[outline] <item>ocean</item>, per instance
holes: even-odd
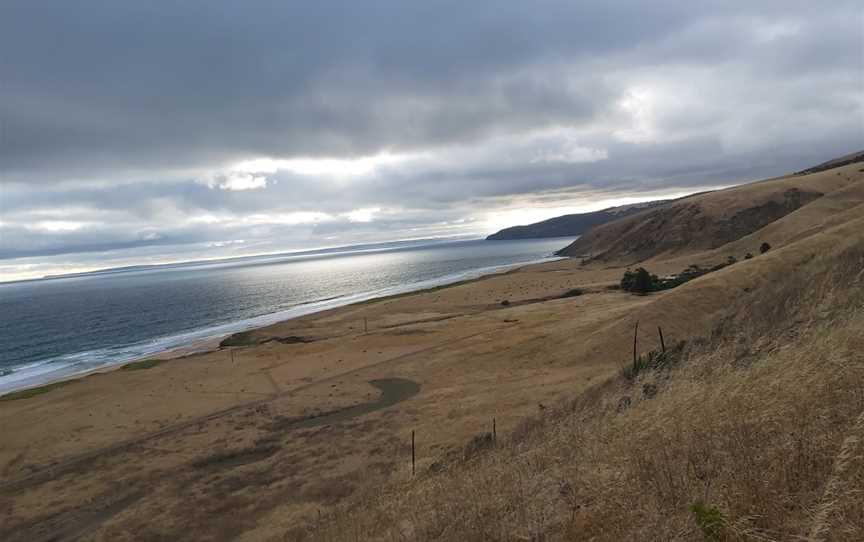
[[[461,281],[525,264],[553,259],[553,252],[567,245],[573,239],[552,239],[505,241],[426,241],[398,242],[309,252],[125,269],[24,282],[0,283],[0,394],[45,383],[129,361],[193,343],[356,302]]]

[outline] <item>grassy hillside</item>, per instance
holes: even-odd
[[[287,540],[717,540],[808,540],[855,541],[864,539],[864,273],[864,185],[858,164],[810,174],[776,179],[697,197],[599,227],[587,247],[618,235],[633,241],[635,226],[680,216],[681,209],[696,208],[706,226],[699,232],[721,232],[708,242],[681,232],[637,251],[614,244],[603,256],[618,265],[638,256],[659,269],[672,269],[688,261],[710,261],[751,250],[766,240],[775,247],[767,253],[697,278],[673,290],[652,294],[623,317],[583,341],[604,337],[595,354],[620,367],[614,377],[544,407],[494,444],[486,434],[466,443],[465,452],[427,465],[414,477],[394,477],[389,484],[366,491],[310,524],[286,533]],[[781,216],[749,222],[747,228],[736,230],[729,220],[750,209],[775,209],[784,207]],[[710,330],[667,345],[664,354],[655,338],[657,324],[680,339],[684,330]],[[626,353],[636,320],[641,326],[637,364]]]
[[[861,540],[864,536],[864,348],[864,271],[864,219],[858,219],[766,256],[761,262],[743,262],[703,281],[736,280],[752,271],[765,275],[759,288],[740,291],[709,336],[690,339],[679,352],[671,350],[659,368],[644,370],[631,380],[621,375],[528,420],[512,435],[488,451],[365,496],[294,537],[327,540],[794,540]],[[689,288],[705,287],[698,278]]]
[[[684,198],[644,212],[594,228],[560,252],[562,255],[582,257],[605,262],[635,262],[658,256],[671,256],[715,249],[748,236],[800,209],[827,197],[833,202],[841,202],[843,194],[859,191],[863,176],[861,164],[852,164],[806,175],[796,175],[778,178]],[[823,209],[816,214],[827,219],[832,216]]]

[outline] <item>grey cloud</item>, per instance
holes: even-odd
[[[503,202],[693,188],[741,181],[803,167],[860,147],[864,137],[860,91],[864,82],[864,55],[861,50],[860,7],[854,2],[697,2],[659,1],[425,2],[386,1],[289,4],[282,2],[64,2],[11,0],[0,7],[0,124],[0,258],[121,250],[142,255],[240,238],[257,247],[313,245],[332,235],[351,240],[380,240],[395,231],[450,232],[450,225]],[[346,181],[282,171],[267,174],[267,188],[241,191],[218,190],[201,183],[202,176],[223,174],[226,165],[254,157],[358,157],[382,152],[413,153],[429,158],[407,160]],[[244,225],[242,217],[296,212],[327,213],[332,219],[316,224]],[[640,86],[660,94],[641,128],[620,104]],[[607,158],[593,161],[532,160],[534,156],[555,156],[564,143],[605,152]],[[46,231],[31,226],[40,219],[95,222],[74,231]],[[373,223],[354,224],[342,216],[357,208],[385,208]],[[536,136],[558,128],[569,130],[570,143]],[[190,223],[190,217],[214,215],[222,222]]]
[[[682,45],[674,36],[711,20],[735,43],[735,7],[731,3],[611,2],[591,5],[560,1],[532,2],[362,2],[287,4],[280,2],[198,2],[133,4],[112,2],[15,2],[4,3],[0,16],[0,47],[7,52],[3,61],[2,116],[8,135],[0,157],[13,174],[36,168],[53,177],[102,170],[201,166],[251,155],[348,154],[474,139],[495,130],[511,130],[569,119],[584,120],[616,94],[613,89],[591,88],[590,97],[574,100],[555,91],[562,78],[554,73],[561,61],[594,70],[605,56],[624,55],[628,63],[670,62],[669,51],[686,60],[705,38],[691,35]],[[796,17],[807,25],[823,17],[823,9],[806,2],[765,2],[751,12],[764,19]],[[661,58],[640,57],[639,50],[666,39],[666,55]],[[815,32],[821,39],[828,35],[855,50],[855,35]],[[720,41],[716,32],[706,40],[704,62]],[[499,83],[521,71],[535,72],[533,79]],[[812,63],[831,62],[837,55],[820,55]],[[836,3],[836,11],[852,11],[852,3]],[[583,85],[598,87],[586,73]]]

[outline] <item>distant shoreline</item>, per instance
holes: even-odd
[[[483,237],[473,236],[459,236],[451,238],[426,238],[391,241],[376,243],[363,243],[355,245],[345,245],[296,251],[288,251],[247,255],[198,259],[152,264],[144,264],[102,268],[79,272],[60,274],[51,274],[28,278],[8,280],[0,280],[0,285],[45,281],[52,280],[82,278],[123,273],[168,269],[176,267],[241,263],[245,261],[263,258],[300,258],[314,256],[336,255],[348,252],[356,253],[395,250],[444,243],[483,240]]]

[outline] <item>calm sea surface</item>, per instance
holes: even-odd
[[[197,341],[363,300],[472,278],[511,266],[547,259],[571,240],[561,238],[548,240],[427,242],[397,243],[297,254],[167,266],[0,285],[0,393],[123,362]]]

